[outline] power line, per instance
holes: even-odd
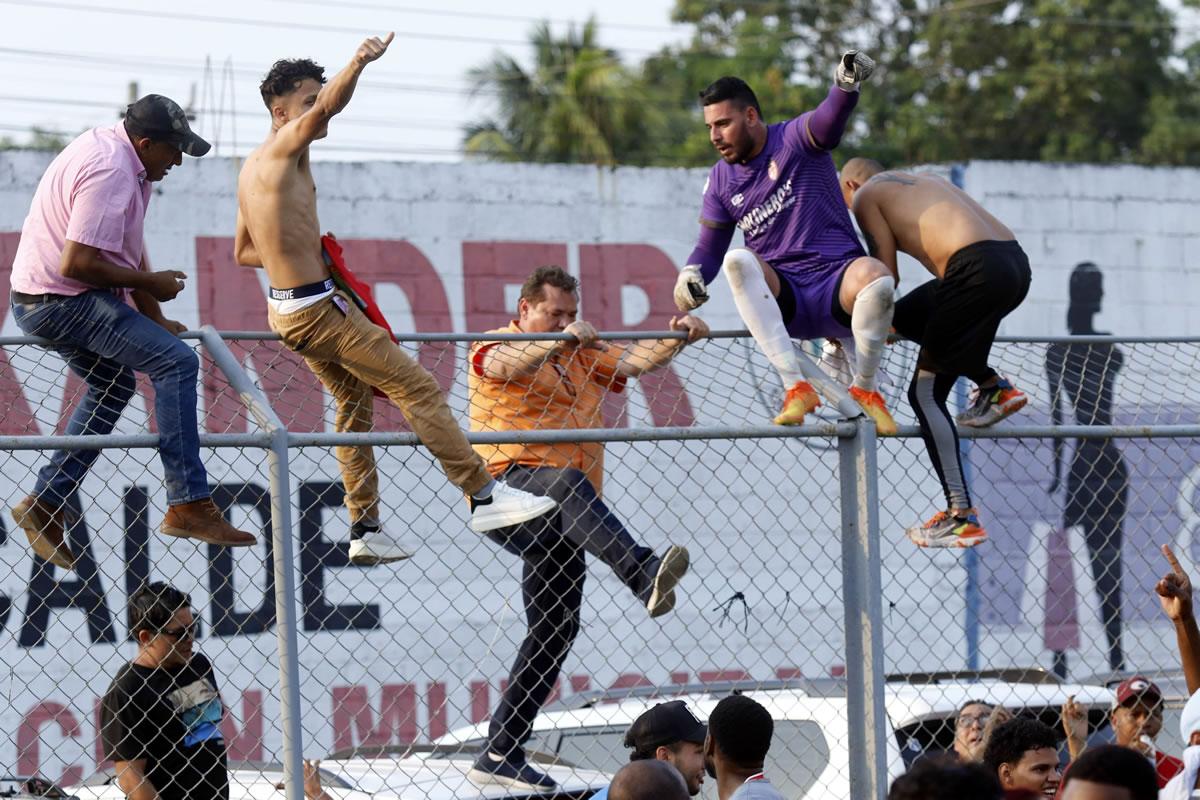
[[[440,17],[476,20],[486,20],[537,24],[543,22],[561,25],[575,24],[580,21],[560,18],[556,19],[532,16],[502,14],[491,12],[463,11],[420,7],[398,6],[349,0],[339,0],[338,7]],[[597,19],[597,23],[601,28],[661,33],[677,33],[684,23],[672,26],[653,25],[634,23],[615,22]],[[275,2],[298,5],[308,5],[328,8],[329,4],[327,0],[272,0]]]
[[[337,117],[339,124],[394,128],[402,124],[410,128],[434,130],[449,130],[462,131],[462,125],[449,122],[443,123],[404,120],[366,117],[358,117],[348,113]],[[78,98],[59,98],[7,95],[0,95],[0,102],[7,102],[31,105],[66,106],[109,109],[116,110],[119,104]],[[269,118],[266,111],[259,112],[222,110],[205,107],[196,107],[188,110],[200,114],[221,115],[257,119],[266,123]]]
[[[110,6],[96,7],[59,0],[0,0],[0,4],[33,8],[125,16],[162,18],[177,22],[183,21],[215,24],[248,26],[269,28],[277,30],[281,28],[317,32],[327,34],[333,32],[364,36],[379,35],[380,30],[368,30],[364,27],[310,23],[274,19],[240,18],[172,11],[161,11]],[[528,46],[528,41],[435,32],[396,31],[397,38],[444,41],[493,45]],[[632,53],[651,54],[657,51],[641,48],[610,48]]]

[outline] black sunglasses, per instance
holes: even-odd
[[[198,632],[199,624],[197,620],[189,625],[173,629],[163,629],[158,632],[161,634],[175,639],[188,638],[195,638]]]

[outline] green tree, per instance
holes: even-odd
[[[879,80],[864,96],[863,113],[870,135],[863,145],[909,163],[981,158],[1103,162],[1136,160],[1161,102],[1155,99],[1170,83],[1167,69],[1174,31],[1172,14],[1155,0],[1009,0],[966,8],[962,3],[937,2],[922,11],[911,7],[911,33],[890,38]]]
[[[472,69],[468,76],[473,94],[494,96],[495,114],[471,125],[465,130],[464,149],[468,155],[506,161],[584,162],[607,165],[646,163],[647,143],[663,136],[663,116],[648,99],[642,86],[611,49],[600,47],[594,18],[578,29],[571,25],[564,38],[556,38],[546,22],[535,27],[531,37],[534,59],[529,70],[509,54],[497,53],[486,64]]]
[[[828,89],[837,60],[843,51],[855,46],[861,33],[870,26],[871,0],[808,0],[677,0],[672,16],[674,22],[694,25],[694,33],[687,45],[665,48],[642,64],[642,78],[667,116],[667,135],[653,163],[703,166],[715,160],[698,102],[698,93],[714,80],[727,74],[743,78],[756,92],[765,118],[771,122],[791,118],[817,104]]]
[[[67,141],[62,135],[33,126],[30,130],[30,136],[28,142],[20,143],[8,136],[0,137],[0,150],[25,149],[52,152],[59,152],[66,146]]]

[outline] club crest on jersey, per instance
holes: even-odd
[[[740,207],[744,201],[744,197],[743,194],[739,193],[732,196],[730,200],[731,204],[735,207]]]
[[[779,176],[779,167],[776,161],[772,158],[769,163],[767,172],[768,176],[771,181],[776,181]]]

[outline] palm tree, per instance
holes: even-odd
[[[487,94],[495,97],[495,114],[465,128],[464,151],[470,156],[506,161],[577,162],[611,165],[619,163],[643,163],[656,137],[662,137],[662,114],[650,102],[633,74],[621,64],[615,52],[598,44],[598,28],[593,17],[579,29],[571,25],[563,38],[555,38],[548,23],[538,24],[530,36],[535,58],[529,71],[510,55],[498,51],[489,62],[468,72],[472,96]]]

